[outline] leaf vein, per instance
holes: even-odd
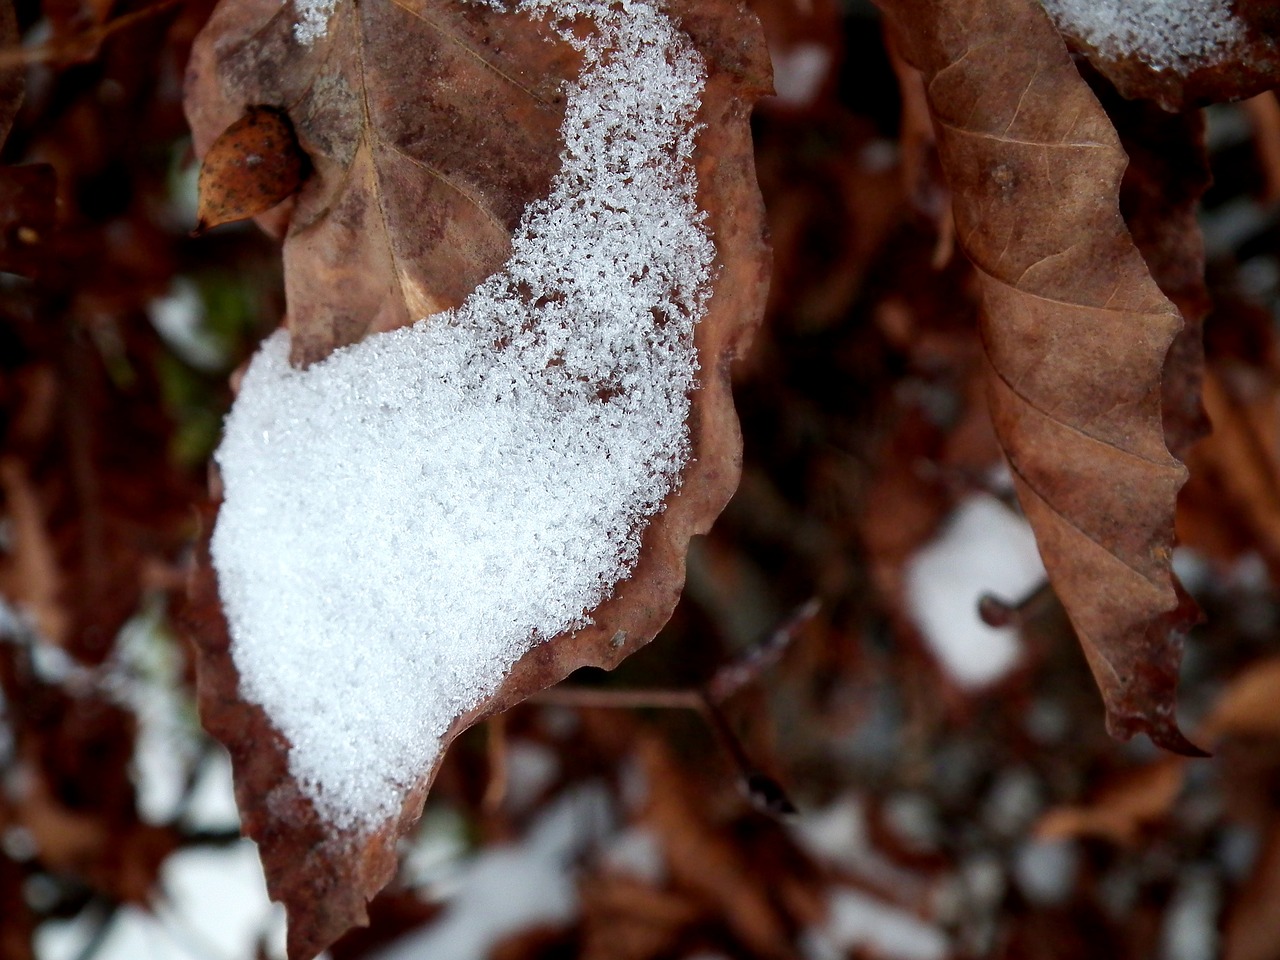
[[[1082,527],[1069,515],[1059,510],[1041,491],[1022,470],[1015,458],[1006,451],[1006,458],[1011,471],[1021,480],[1028,490],[1056,516],[1060,518],[1071,528],[1152,586],[1160,590],[1165,589],[1164,585],[1146,574],[1130,563],[1088,531]]]
[[[396,143],[377,136],[377,141],[379,145],[390,150],[434,177],[455,191],[473,205],[506,235],[510,235],[510,230],[492,209],[433,165],[411,155]]]
[[[988,364],[997,377],[1015,397],[1023,402],[1031,409],[1053,423],[1058,424],[1089,440],[1112,449],[1123,455],[1139,460],[1161,469],[1167,469],[1172,466],[1171,462],[1155,460],[1122,446],[1114,441],[1096,435],[1070,422],[1055,416],[1015,386],[1005,373],[997,367],[990,357],[990,352],[987,350]],[[987,345],[985,334],[982,339],[985,352]]]
[[[520,82],[466,44],[452,32],[421,12],[410,7],[401,0],[389,0],[393,5],[420,20],[444,38],[472,57],[478,62],[538,102],[546,106],[552,105],[531,89]]]

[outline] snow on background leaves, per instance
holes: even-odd
[[[691,331],[701,315],[714,252],[697,211],[691,158],[702,77],[701,61],[653,6],[638,2],[619,12],[600,2],[537,2],[521,8],[557,18],[592,17],[598,33],[586,41],[562,34],[584,52],[584,67],[565,112],[563,166],[550,196],[527,209],[507,264],[458,309],[343,349],[303,372],[289,367],[287,333],[273,335],[248,370],[218,453],[226,494],[211,547],[246,697],[262,705],[291,744],[290,770],[326,817],[342,828],[371,828],[397,812],[405,791],[434,759],[450,722],[496,688],[507,670],[534,643],[580,625],[636,563],[641,528],[676,482],[689,446],[685,421],[697,366]]]
[[[1062,30],[1081,37],[1106,56],[1119,57],[1132,56],[1158,70],[1185,70],[1213,63],[1231,55],[1233,46],[1242,40],[1243,29],[1225,0],[1043,0],[1044,5]]]

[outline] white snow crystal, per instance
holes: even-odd
[[[329,22],[335,9],[337,0],[294,0],[298,20],[294,24],[294,36],[299,43],[309,47],[326,35]]]
[[[1077,35],[1105,55],[1115,57],[1133,56],[1157,70],[1187,70],[1219,62],[1243,37],[1243,26],[1235,17],[1227,0],[1041,0],[1062,31]]]
[[[686,418],[697,365],[692,330],[704,313],[714,251],[697,208],[692,156],[703,77],[702,61],[664,15],[646,0],[526,0],[516,9],[542,17],[583,52],[578,82],[568,85],[561,168],[549,196],[526,209],[509,261],[459,308],[341,350],[303,372],[289,366],[287,333],[268,338],[248,369],[218,452],[226,494],[211,546],[244,697],[263,706],[290,743],[290,770],[323,815],[339,828],[370,829],[399,811],[406,790],[433,761],[451,720],[493,692],[516,660],[537,643],[589,622],[589,614],[635,566],[641,529],[676,485],[689,450]],[[597,25],[593,37],[574,37],[570,24],[585,14]]]

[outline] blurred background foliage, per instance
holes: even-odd
[[[853,0],[756,0],[774,56],[778,93],[756,112],[757,161],[776,257],[768,319],[735,376],[746,447],[742,488],[710,535],[694,545],[685,597],[661,636],[612,675],[586,673],[466,735],[452,748],[396,884],[371,905],[372,924],[332,948],[342,958],[906,958],[1280,958],[1280,669],[1276,587],[1280,573],[1280,207],[1280,112],[1274,94],[1208,111],[1208,144],[1215,180],[1202,209],[1211,293],[1206,401],[1217,431],[1194,449],[1180,511],[1177,568],[1208,617],[1189,639],[1182,684],[1183,726],[1215,757],[1191,762],[1105,736],[1100,702],[1069,626],[1044,582],[984,411],[973,274],[952,245],[948,197],[925,136],[908,110],[873,7]],[[17,9],[22,52],[2,51],[26,73],[26,96],[0,164],[49,164],[57,174],[56,215],[20,274],[0,274],[0,958],[148,957],[240,960],[281,951],[280,915],[267,904],[252,844],[238,839],[226,755],[199,731],[179,610],[231,376],[284,313],[277,245],[248,225],[224,227],[194,239],[194,168],[181,111],[182,67],[211,0],[22,0]],[[708,686],[722,692],[716,712],[688,708]]]

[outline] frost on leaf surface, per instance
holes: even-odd
[[[1275,87],[1280,73],[1280,38],[1277,34],[1275,0],[1040,0],[1069,45],[1126,98],[1153,100],[1171,114],[1208,104],[1248,98]]]
[[[1108,57],[1132,56],[1158,70],[1184,70],[1212,63],[1229,55],[1242,38],[1243,28],[1226,0],[1043,0],[1045,7],[1064,31],[1079,36]]]
[[[497,689],[510,667],[535,644],[580,626],[636,564],[642,529],[677,483],[690,446],[686,420],[697,367],[692,331],[706,309],[714,250],[698,210],[692,158],[704,71],[700,58],[662,13],[648,3],[542,2],[521,3],[521,9],[562,25],[584,16],[595,22],[590,37],[560,32],[584,57],[580,77],[567,91],[561,167],[548,196],[525,209],[507,264],[457,308],[392,332],[375,334],[301,371],[290,366],[288,334],[270,337],[249,367],[217,454],[226,492],[211,547],[243,697],[262,706],[289,743],[289,770],[323,817],[339,829],[371,830],[399,812],[407,792],[434,760],[451,723]]]
[[[324,37],[337,0],[294,0],[297,11],[297,20],[294,26],[294,36],[299,43],[309,46]]]

